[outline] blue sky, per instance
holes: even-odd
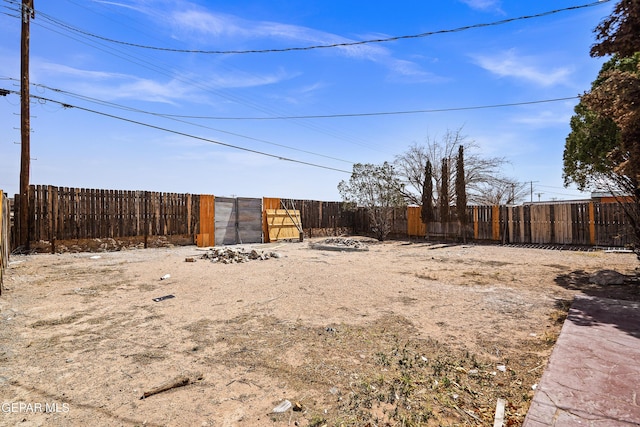
[[[604,60],[589,57],[594,27],[613,10],[614,2],[496,25],[409,39],[321,49],[249,54],[204,54],[140,48],[95,38],[89,34],[133,44],[180,50],[227,51],[278,49],[351,42],[425,33],[511,19],[591,3],[590,0],[540,0],[535,2],[487,0],[393,1],[279,0],[190,1],[174,0],[35,0],[36,17],[31,24],[31,83],[31,94],[130,120],[126,121],[37,99],[31,103],[31,183],[71,187],[180,192],[223,196],[300,198],[322,200],[340,200],[336,185],[349,176],[353,163],[382,163],[405,151],[409,146],[457,129],[477,143],[482,154],[507,158],[504,174],[534,185],[542,200],[586,197],[562,184],[562,153],[576,99],[509,107],[425,113],[306,119],[272,119],[282,117],[446,109],[538,101],[576,96],[589,89]],[[11,195],[18,191],[20,155],[19,96],[0,97],[0,188]],[[20,21],[15,15],[13,1],[1,0],[0,21],[0,88],[19,91]],[[217,144],[212,140],[265,153],[272,157]],[[132,120],[175,132],[134,124]]]

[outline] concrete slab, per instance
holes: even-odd
[[[561,427],[586,426],[595,427],[640,426],[640,303],[583,296],[577,296],[573,303],[551,356],[548,366],[544,372],[523,425],[525,427],[539,427],[556,426]]]

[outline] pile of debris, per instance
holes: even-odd
[[[267,260],[271,258],[281,258],[280,254],[276,252],[271,252],[257,251],[255,248],[248,252],[243,248],[213,248],[200,257],[203,259],[207,259],[213,262],[217,262],[225,264],[242,263],[254,260]]]
[[[345,251],[368,251],[369,249],[368,245],[361,240],[357,240],[349,238],[341,237],[334,237],[325,239],[319,242],[310,244],[310,247],[314,249],[332,250]]]

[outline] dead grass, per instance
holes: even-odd
[[[592,289],[585,284],[588,273],[604,267],[632,272],[636,259],[614,255],[586,256],[564,253],[566,267],[555,263],[556,252],[463,245],[431,246],[391,242],[373,245],[364,253],[319,252],[301,244],[282,245],[283,258],[236,265],[220,265],[203,261],[184,263],[185,255],[194,256],[194,247],[103,254],[101,259],[90,259],[88,255],[34,256],[8,269],[7,290],[0,302],[0,339],[7,344],[1,353],[0,389],[5,399],[20,401],[56,400],[69,403],[72,409],[68,414],[30,414],[26,420],[36,425],[78,425],[325,426],[491,426],[497,398],[507,399],[507,425],[520,426],[569,308],[575,288]],[[202,371],[202,380],[139,401],[141,393],[179,374]],[[271,410],[286,398],[299,410],[276,414]],[[0,413],[0,423],[17,424],[23,419]],[[177,298],[157,303],[152,298],[171,293]],[[171,280],[158,280],[169,271]]]

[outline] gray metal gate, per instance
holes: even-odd
[[[215,197],[215,245],[222,245],[240,244],[251,243],[263,243],[262,226],[262,199],[246,198],[237,198]]]

